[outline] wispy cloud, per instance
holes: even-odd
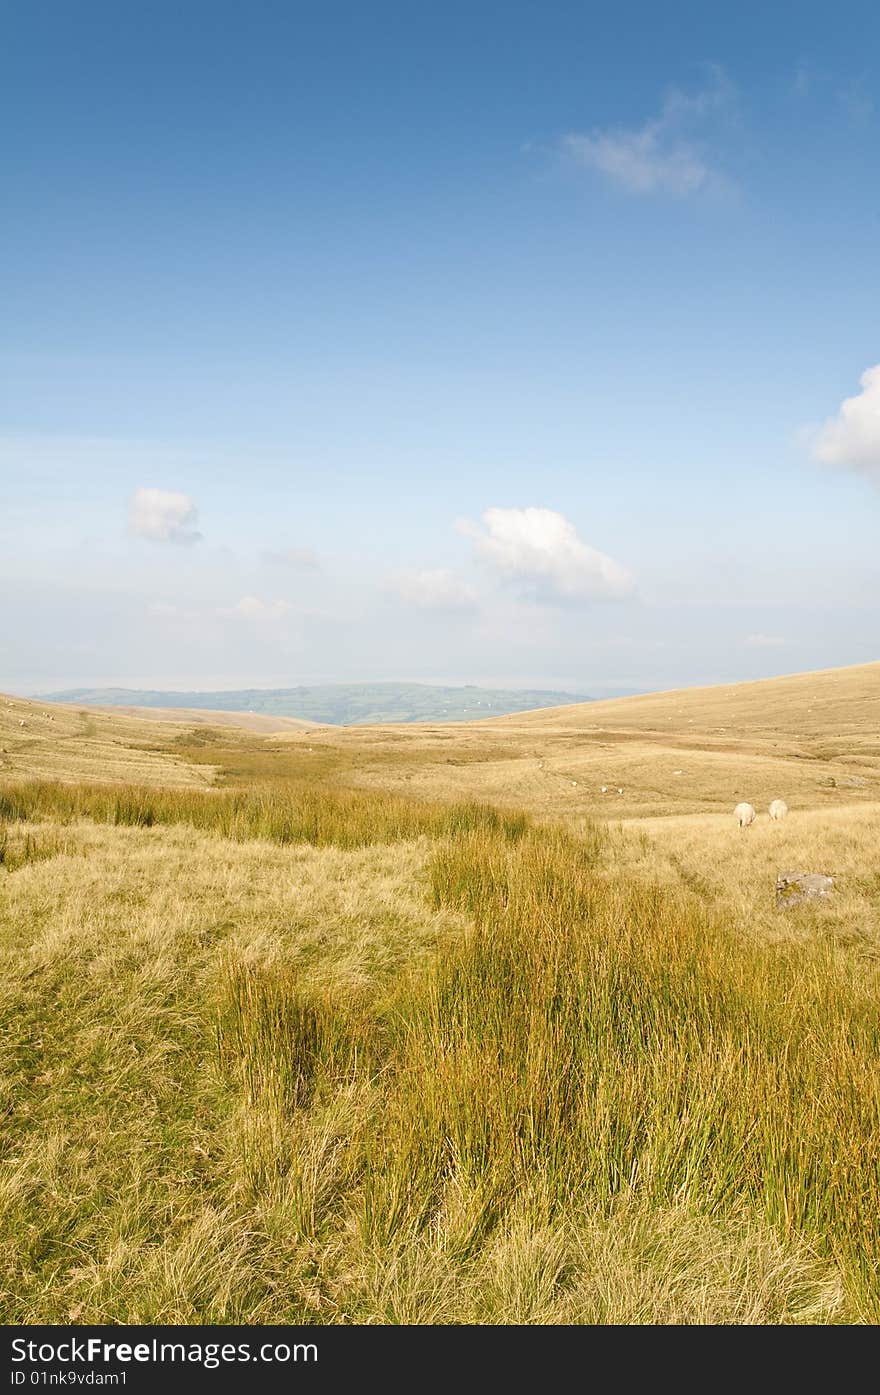
[[[821,96],[826,103],[835,100],[839,108],[854,126],[864,126],[869,122],[875,112],[875,102],[865,75],[849,76],[826,69],[819,69],[809,60],[802,58],[797,65],[791,85],[791,91],[797,98],[804,99]]]
[[[860,379],[862,392],[843,401],[837,415],[827,420],[818,431],[813,433],[813,448],[815,457],[824,464],[850,468],[873,476],[880,482],[880,363],[864,371]]]
[[[473,588],[454,572],[446,569],[424,569],[403,572],[389,579],[386,589],[407,603],[421,610],[450,613],[474,611],[478,598]]]
[[[573,164],[596,171],[618,187],[633,195],[670,194],[681,198],[730,183],[715,167],[705,141],[705,129],[709,118],[734,107],[736,96],[735,88],[720,68],[712,68],[710,84],[691,96],[674,87],[667,93],[659,114],[639,126],[595,128],[589,133],[568,133],[559,140],[559,148],[563,156]]]
[[[260,624],[279,621],[293,612],[293,606],[284,600],[267,601],[249,594],[231,605],[189,605],[171,601],[157,601],[147,604],[146,613],[150,618],[159,621],[202,624],[213,619],[233,620]]]
[[[479,556],[503,578],[520,584],[540,600],[570,601],[580,599],[625,597],[635,590],[634,578],[628,570],[609,556],[584,542],[573,523],[556,511],[540,507],[496,508],[487,509],[482,516],[484,528],[467,520],[459,521],[458,530],[474,539]]]
[[[293,546],[276,550],[264,550],[262,554],[262,560],[270,565],[281,566],[296,570],[316,570],[319,566],[319,561],[317,555],[312,549],[305,547]]]
[[[198,541],[202,535],[196,530],[197,510],[191,497],[185,493],[166,491],[154,488],[140,488],[134,493],[129,506],[129,528],[134,534],[155,541],[188,544]]]
[[[230,607],[218,607],[215,613],[222,618],[237,619],[254,622],[276,621],[285,617],[291,610],[290,604],[282,600],[266,601],[253,596],[245,596]]]

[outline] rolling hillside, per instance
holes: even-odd
[[[358,782],[435,797],[479,797],[557,817],[637,818],[727,811],[742,797],[758,805],[780,795],[799,807],[822,809],[880,798],[880,663],[711,689],[692,689],[550,709],[464,725],[451,730],[427,726],[318,733],[309,743],[348,762]]]
[[[0,1308],[10,1321],[66,1323],[877,1323],[880,1319],[878,1015],[880,920],[876,851],[880,837],[876,724],[878,665],[727,689],[684,692],[480,723],[261,732],[189,712],[184,722],[0,698]],[[805,868],[834,876],[829,902],[779,913],[773,891],[780,868]],[[758,823],[741,833],[731,818],[734,789],[758,805]],[[783,825],[765,816],[770,792],[792,804]]]
[[[42,779],[127,781],[160,785],[202,785],[212,782],[212,769],[186,761],[173,746],[174,730],[158,720],[146,721],[137,715],[61,706],[0,694],[0,779],[29,777]],[[190,732],[188,723],[179,730]]]
[[[869,737],[872,723],[880,727],[880,662],[727,685],[683,689],[556,707],[549,711],[521,714],[518,720],[535,727],[556,727],[582,731],[605,729],[659,733],[680,732],[684,735],[777,736],[784,733],[788,738],[853,739],[860,743]],[[683,730],[694,726],[695,733]]]
[[[252,732],[257,735],[267,735],[298,731],[313,731],[318,724],[305,719],[235,709],[231,710],[148,706],[144,707],[118,705],[90,707],[91,711],[100,712],[109,717],[124,716],[137,718],[149,722],[172,723],[179,727],[195,728],[209,726],[216,729],[229,728]]]

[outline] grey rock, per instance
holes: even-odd
[[[857,776],[849,776],[847,777],[839,777],[836,782],[838,787],[861,788],[866,786],[867,782],[863,777]]]
[[[832,877],[821,874],[804,872],[784,872],[777,875],[776,888],[776,907],[780,910],[786,910],[807,901],[828,899],[833,883]]]

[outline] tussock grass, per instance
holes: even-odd
[[[280,1000],[283,1021],[288,990],[317,1003],[331,995],[346,1034],[355,1005],[407,965],[425,958],[455,923],[427,909],[419,884],[428,842],[344,850],[230,841],[183,825],[115,826],[85,822],[67,826],[68,851],[0,877],[0,1312],[7,1321],[297,1321],[315,1318],[299,1287],[314,1272],[315,1226],[327,1231],[336,1173],[348,1179],[349,1140],[377,1101],[360,1083],[352,1089],[339,1070],[318,1079],[308,1107],[291,1107],[289,1094],[266,1087],[284,1042],[274,1044],[271,1061],[256,1054],[260,1033],[249,1015],[239,1055],[234,1054],[233,983],[250,1013]],[[218,1052],[218,1020],[223,1024],[224,1053]]]
[[[267,1106],[282,1112],[310,1106],[320,1084],[325,1095],[358,1078],[375,1051],[375,1022],[353,997],[347,1003],[340,995],[303,987],[300,975],[286,965],[256,966],[230,961],[225,968],[224,1007],[218,1022],[218,1050],[222,1064],[240,1072],[248,1108],[257,1109]]]
[[[593,1208],[628,1190],[662,1208],[685,1205],[704,1215],[725,1215],[751,1206],[780,1235],[797,1236],[842,1269],[856,1310],[877,1320],[880,1261],[880,1101],[878,975],[853,966],[833,943],[746,945],[690,893],[610,878],[602,873],[600,846],[538,829],[513,850],[477,834],[437,853],[430,868],[434,897],[474,916],[474,931],[447,948],[412,1001],[393,1125],[407,1140],[400,1172],[464,1188],[477,1201],[473,1238],[489,1234],[499,1215],[527,1200],[532,1215],[551,1221],[577,1198]],[[392,1205],[386,1209],[386,1227],[409,1222]]]
[[[620,881],[603,866],[606,836],[594,828],[580,840],[560,830],[534,830],[514,845],[490,833],[472,832],[437,849],[428,868],[433,900],[473,917],[473,928],[375,1006],[387,1034],[385,1055],[357,1048],[350,1015],[327,1004],[305,1006],[291,984],[283,1010],[275,997],[280,982],[233,994],[239,1021],[253,1019],[246,1044],[239,1025],[239,1051],[252,1077],[254,1052],[263,1062],[260,1097],[281,1109],[302,1106],[301,1073],[334,1064],[349,1088],[381,1086],[379,1108],[348,1141],[344,1170],[364,1252],[375,1257],[371,1300],[393,1321],[461,1319],[466,1300],[484,1321],[572,1320],[573,1300],[566,1287],[572,1245],[594,1254],[597,1233],[618,1253],[609,1269],[620,1277],[620,1214],[648,1274],[628,1277],[632,1305],[659,1303],[651,1320],[718,1320],[716,1273],[699,1303],[682,1274],[658,1276],[677,1253],[682,1232],[743,1242],[733,1267],[744,1276],[760,1255],[771,1276],[766,1294],[727,1291],[726,1321],[811,1320],[844,1309],[862,1320],[877,1321],[880,1181],[880,1020],[875,993],[832,946],[745,946],[688,891]],[[593,1320],[613,1320],[627,1304],[583,1283],[574,1286]],[[518,1292],[523,1251],[543,1257],[527,1299]],[[479,1271],[484,1306],[460,1290]],[[284,1092],[273,1085],[283,1068],[295,1083]]]
[[[440,838],[479,829],[497,831],[510,840],[520,837],[528,823],[527,815],[501,812],[489,805],[471,802],[451,805],[426,803],[391,794],[377,796],[355,791],[339,791],[273,784],[238,790],[155,789],[147,786],[77,784],[43,781],[28,781],[0,787],[0,818],[11,820],[50,818],[65,822],[86,817],[106,824],[148,827],[158,824],[185,824],[237,841],[262,838],[281,845],[306,843],[319,847],[357,848],[375,843],[401,841],[423,835]]]
[[[621,1195],[605,1213],[574,1213],[545,1226],[516,1211],[500,1223],[489,1242],[469,1262],[462,1262],[433,1231],[405,1245],[375,1251],[363,1270],[349,1305],[362,1321],[386,1323],[581,1324],[778,1324],[834,1322],[847,1314],[839,1280],[804,1249],[784,1244],[744,1214],[731,1220],[710,1220],[683,1209],[648,1208],[630,1195]]]
[[[1,879],[0,1305],[8,1320],[115,1322],[877,1322],[880,1179],[880,1020],[876,961],[823,934],[763,942],[742,935],[723,901],[702,895],[667,862],[657,878],[652,840],[586,823],[576,833],[477,805],[434,805],[363,792],[274,785],[247,790],[196,791],[29,783],[3,787],[0,810],[13,840],[60,837],[65,846]]]
[[[43,829],[22,831],[19,825],[0,822],[0,870],[10,873],[31,863],[52,858],[68,848],[68,843],[54,830],[47,831]]]

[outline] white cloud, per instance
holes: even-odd
[[[819,461],[831,465],[847,467],[880,477],[880,363],[862,373],[860,380],[861,393],[843,402],[837,415],[827,420],[814,439],[814,454]]]
[[[319,564],[316,553],[310,548],[292,546],[277,550],[266,550],[262,553],[262,557],[265,562],[274,565],[278,565],[300,570],[313,570],[318,568]]]
[[[165,491],[153,488],[139,488],[133,496],[129,508],[129,526],[131,531],[137,535],[156,541],[182,543],[192,543],[198,541],[202,535],[195,530],[197,511],[191,496],[183,493]]]
[[[474,610],[477,598],[474,589],[453,572],[445,569],[425,569],[404,572],[393,578],[387,584],[387,588],[407,603],[423,610],[454,613]]]
[[[632,594],[635,584],[630,572],[610,557],[582,541],[573,523],[556,511],[535,507],[505,509],[496,507],[487,509],[482,516],[486,531],[467,521],[459,523],[459,530],[475,539],[479,555],[507,579],[526,583],[540,599],[618,598]]]
[[[253,596],[246,596],[230,607],[219,607],[215,613],[223,618],[242,619],[255,622],[276,621],[288,614],[291,609],[290,603],[280,600],[267,602]]]
[[[572,133],[561,137],[558,147],[568,160],[579,166],[594,169],[625,191],[638,195],[666,193],[682,197],[728,183],[710,165],[703,143],[695,139],[694,130],[705,124],[707,118],[734,103],[735,89],[719,68],[714,68],[710,85],[692,97],[674,88],[667,95],[658,116],[635,128],[615,127],[594,130],[588,134]]]
[[[659,122],[650,122],[635,131],[615,130],[584,135],[568,134],[561,139],[562,150],[578,164],[595,169],[629,192],[638,194],[669,192],[680,196],[695,192],[705,186],[709,176],[708,168],[703,158],[692,146],[682,143],[664,146]]]
[[[762,649],[783,647],[786,642],[784,638],[780,636],[761,633],[754,633],[747,636],[743,642],[746,647]]]

